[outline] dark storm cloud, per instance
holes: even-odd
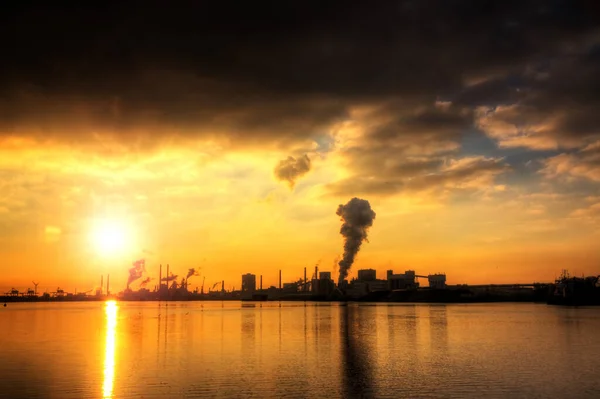
[[[492,186],[496,176],[509,170],[509,166],[501,158],[470,157],[450,161],[442,163],[438,160],[432,160],[429,168],[406,170],[402,173],[382,173],[378,175],[358,175],[329,185],[330,193],[336,196],[348,195],[352,193],[361,194],[392,195],[400,192],[417,193],[429,193],[440,194],[455,190],[485,190]]]
[[[522,90],[524,86],[523,81],[520,77],[509,77],[503,76],[498,78],[493,78],[469,85],[461,90],[457,95],[452,98],[456,104],[473,107],[480,106],[495,106],[515,103],[524,96]]]
[[[415,137],[438,141],[453,140],[459,138],[472,123],[472,115],[468,109],[455,107],[450,104],[435,103],[435,99],[420,98],[418,102],[405,102],[401,101],[389,103],[367,116],[366,125],[371,126],[367,133],[372,140],[393,144],[404,138]]]
[[[449,164],[463,161],[455,159],[461,136],[473,126],[473,111],[469,108],[431,99],[429,104],[423,99],[419,102],[395,101],[355,117],[357,124],[363,127],[361,137],[352,145],[341,150],[346,161],[345,166],[354,175],[349,178],[329,185],[329,193],[336,195],[350,195],[355,191],[363,195],[371,194],[390,195],[405,192],[427,191],[436,186],[460,187],[462,183],[473,180],[473,174],[479,173],[489,176],[489,171],[482,157],[472,164],[463,164],[456,170],[449,170]],[[494,183],[487,178],[489,184]]]
[[[569,148],[582,147],[600,136],[600,114],[596,111],[600,105],[600,58],[596,55],[598,47],[590,45],[590,41],[571,46],[564,54],[543,60],[523,67],[519,80],[511,94],[512,101],[499,102],[487,107],[481,107],[478,122],[481,128],[504,147],[528,147],[538,149]],[[486,98],[492,98],[496,95],[501,95],[501,89],[489,94]],[[479,101],[479,105],[484,105],[483,101]]]
[[[121,134],[141,128],[158,133],[207,134],[217,132],[231,136],[234,143],[255,135],[267,140],[291,140],[308,138],[345,115],[344,110],[355,103],[378,102],[385,98],[450,95],[462,90],[465,77],[486,78],[560,50],[584,38],[595,24],[597,13],[593,2],[541,1],[460,1],[326,2],[297,1],[266,5],[254,2],[209,2],[168,4],[154,1],[106,2],[96,7],[81,4],[76,7],[31,6],[32,2],[5,7],[0,25],[0,43],[5,61],[0,65],[3,131],[16,129],[22,124],[45,131],[67,131],[69,135],[83,135],[92,126]]]
[[[175,72],[148,70],[133,76],[127,86],[115,89],[115,95],[104,97],[95,92],[83,93],[50,93],[39,87],[29,87],[18,90],[6,91],[0,98],[0,125],[4,128],[0,133],[41,134],[49,138],[76,138],[82,141],[96,133],[133,142],[150,133],[155,140],[160,135],[189,137],[200,136],[227,142],[233,145],[241,143],[269,145],[273,142],[284,145],[315,136],[327,130],[327,126],[345,117],[345,108],[335,101],[314,96],[302,98],[288,97],[268,93],[240,96],[244,88],[233,88],[229,84],[209,82],[190,74]]]
[[[594,1],[511,1],[442,0],[438,1],[333,2],[289,1],[266,5],[255,2],[188,2],[173,4],[154,1],[106,2],[94,8],[84,3],[74,7],[31,6],[32,2],[6,6],[0,18],[0,134],[32,135],[76,144],[102,137],[141,148],[177,138],[204,138],[229,146],[278,147],[295,154],[311,151],[315,143],[326,152],[337,148],[349,172],[349,179],[329,185],[332,193],[393,194],[404,191],[472,188],[495,184],[494,177],[508,169],[501,159],[482,157],[460,158],[455,154],[465,133],[477,128],[504,146],[524,146],[532,148],[582,147],[599,133],[600,44],[598,27],[599,8]],[[347,126],[359,133],[349,140]],[[450,164],[461,165],[461,171],[448,169]]]

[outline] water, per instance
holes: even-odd
[[[364,397],[387,398],[418,397],[437,398],[493,397],[502,398],[573,398],[600,397],[597,371],[600,367],[600,308],[564,308],[529,304],[438,305],[381,304],[340,306],[336,304],[208,302],[156,303],[62,303],[10,304],[0,310],[0,398],[187,398],[204,397],[227,398],[341,398]]]

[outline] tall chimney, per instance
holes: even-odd
[[[107,275],[107,284],[106,293],[107,291],[106,295],[108,296],[110,295],[109,284],[110,275],[108,273]]]
[[[260,290],[264,289],[263,288],[262,282],[263,278],[262,280],[262,275],[260,275]]]
[[[304,271],[304,282],[303,291],[306,291],[307,287],[306,285],[307,281],[307,271],[305,266]]]
[[[318,265],[315,265],[315,279],[318,279]]]
[[[282,272],[280,268],[279,273],[279,289],[283,288],[282,287]]]
[[[167,271],[166,275],[167,279],[166,284],[168,290],[169,287],[169,264],[167,264]]]
[[[222,280],[222,287],[221,291],[224,292],[225,291],[224,288],[224,280]]]
[[[162,264],[160,264],[159,269],[159,275],[158,288],[159,286],[158,290],[160,293],[162,282]]]

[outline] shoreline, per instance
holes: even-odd
[[[223,302],[240,302],[246,304],[254,304],[278,302],[291,302],[295,303],[302,302],[335,303],[343,304],[352,303],[385,303],[392,304],[396,303],[411,304],[429,304],[433,305],[448,304],[475,304],[498,303],[519,303],[552,304],[544,300],[527,300],[512,298],[505,298],[501,299],[495,298],[468,299],[443,301],[439,300],[395,300],[343,299],[333,299],[305,298],[299,299],[289,298],[262,300],[246,300],[238,298],[192,298],[154,299],[138,299],[111,297],[75,298],[22,298],[0,297],[0,303],[4,304],[17,303],[52,303],[97,302],[115,301],[120,302]]]

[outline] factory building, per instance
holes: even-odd
[[[351,298],[361,298],[369,293],[368,288],[367,282],[363,282],[358,280],[353,280],[348,286],[345,290],[346,295]]]
[[[256,275],[249,273],[242,275],[242,283],[241,287],[242,292],[252,292],[256,291]]]
[[[319,279],[322,280],[332,280],[331,276],[331,272],[319,272]]]
[[[431,274],[427,276],[420,275],[416,275],[415,271],[411,270],[407,270],[402,274],[394,274],[392,270],[387,270],[387,277],[388,285],[390,290],[405,289],[415,289],[419,288],[419,282],[416,281],[416,278],[428,278],[429,287],[433,289],[446,289],[446,274]]]
[[[415,289],[419,287],[419,284],[416,280],[416,276],[415,271],[411,270],[407,270],[402,274],[394,274],[392,270],[387,270],[387,279],[389,286],[389,290],[406,289]]]
[[[371,292],[388,290],[388,280],[378,280],[376,274],[376,270],[372,269],[362,269],[358,271],[358,278],[354,283],[359,291]]]
[[[388,281],[384,280],[375,280],[371,281],[366,281],[365,283],[367,286],[369,292],[383,291],[387,291],[389,285]]]
[[[312,291],[313,294],[322,295],[329,295],[333,292],[335,288],[335,284],[331,278],[331,272],[319,272],[319,279],[313,279],[311,283]]]
[[[376,274],[376,270],[372,269],[362,269],[358,271],[358,278],[351,281],[346,290],[347,296],[358,298],[373,292],[384,291],[388,290],[388,280],[378,280]]]
[[[444,274],[434,274],[432,275],[428,275],[429,288],[433,289],[445,289],[446,287],[446,275]]]
[[[283,293],[288,294],[294,294],[298,292],[298,284],[296,283],[283,283]]]
[[[363,281],[373,281],[377,279],[376,276],[376,270],[372,269],[361,269],[363,270],[358,270],[358,280]]]

